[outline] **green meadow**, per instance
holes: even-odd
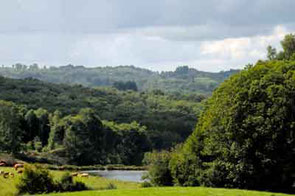
[[[113,190],[88,191],[76,192],[66,193],[50,194],[53,196],[109,196],[107,195],[116,196],[287,196],[287,194],[273,193],[253,191],[240,190],[234,189],[221,189],[215,188],[193,187],[163,187],[161,188],[147,188],[133,189],[119,190],[121,189]]]
[[[254,191],[231,189],[206,188],[202,187],[172,187],[150,188],[141,188],[139,183],[128,182],[124,182],[116,180],[112,180],[104,178],[94,176],[90,176],[87,178],[75,177],[75,180],[81,181],[85,183],[91,190],[87,191],[66,193],[52,193],[47,195],[58,196],[68,196],[66,195],[75,196],[105,196],[109,195],[116,196],[133,196],[137,195],[142,196],[178,196],[182,195],[191,196],[195,195],[202,196],[286,196],[289,194],[274,193]],[[11,168],[6,167],[2,167],[0,170],[14,173],[16,177],[12,178],[12,177],[5,179],[0,175],[0,196],[9,196],[17,194],[16,184],[19,178],[20,174],[18,174]],[[65,171],[50,171],[56,180],[60,178]],[[109,190],[110,184],[114,185],[115,189]]]
[[[88,178],[76,177],[75,176],[75,180],[84,182],[91,190],[100,190],[107,189],[110,185],[111,184],[115,186],[117,190],[130,189],[137,189],[140,187],[140,183],[126,182],[121,181],[108,179],[95,176],[89,176]],[[10,177],[6,179],[1,176],[0,177],[0,196],[9,196],[14,195],[17,193],[16,184],[19,178],[20,174],[17,174],[14,170],[14,169],[6,167],[0,167],[0,170],[7,172],[11,172],[15,174],[14,178]],[[55,180],[57,180],[67,171],[50,171],[52,175],[53,175]]]

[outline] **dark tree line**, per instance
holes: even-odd
[[[147,132],[146,127],[141,126],[135,122],[128,124],[118,124],[114,122],[105,121],[101,121],[95,111],[89,108],[81,109],[78,114],[68,115],[63,117],[59,111],[50,114],[46,109],[28,110],[24,107],[16,105],[10,102],[0,101],[0,151],[9,153],[11,152],[15,154],[22,153],[28,151],[42,151],[49,152],[53,150],[59,150],[64,151],[65,156],[60,158],[65,158],[71,164],[83,165],[96,164],[111,164],[140,165],[143,158],[144,153],[151,150],[151,144]]]
[[[153,149],[166,149],[185,140],[187,136],[191,133],[196,123],[197,116],[202,106],[201,101],[206,97],[195,93],[183,94],[179,93],[169,94],[159,90],[155,90],[151,92],[122,91],[112,88],[95,88],[97,89],[88,88],[78,85],[73,86],[67,85],[46,83],[38,80],[29,78],[24,80],[12,79],[0,77],[0,99],[15,102],[13,103],[25,105],[29,109],[33,109],[26,116],[30,122],[28,129],[28,140],[35,139],[30,135],[37,130],[44,133],[47,138],[49,132],[45,125],[51,123],[46,121],[47,117],[56,111],[60,112],[59,116],[65,116],[71,114],[76,114],[83,108],[92,108],[98,114],[101,119],[121,123],[130,123],[135,121],[147,127],[149,136],[151,138]],[[35,140],[42,140],[42,146],[47,145],[47,140],[40,137]],[[60,129],[59,124],[52,124],[56,129]]]

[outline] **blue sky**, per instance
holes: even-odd
[[[89,67],[100,66],[133,65],[158,71],[167,70],[173,70],[180,65],[185,65],[207,71],[216,71],[241,68],[246,64],[255,62],[259,59],[265,58],[265,48],[270,44],[277,47],[284,34],[295,32],[295,20],[294,16],[295,0],[289,0],[192,0],[53,0],[0,0],[0,64],[9,65],[20,62],[28,64],[37,63],[41,65],[54,66],[69,64],[85,65]]]

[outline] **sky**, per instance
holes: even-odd
[[[280,42],[286,34],[295,32],[295,19],[294,14],[295,0],[158,0],[8,0],[0,0],[0,64],[11,65],[17,63],[31,64],[35,63],[48,66],[57,66],[71,64],[89,67],[106,66],[132,65],[157,71],[170,71],[181,65],[188,65],[199,70],[217,72],[217,71],[242,68],[249,63],[254,63],[259,59],[266,59],[266,47],[270,45],[279,48]]]

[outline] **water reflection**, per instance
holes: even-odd
[[[125,181],[139,182],[143,182],[142,177],[143,175],[147,173],[147,171],[141,171],[117,170],[95,170],[91,171],[87,171],[87,173],[89,173],[103,177],[110,179],[115,179]]]

